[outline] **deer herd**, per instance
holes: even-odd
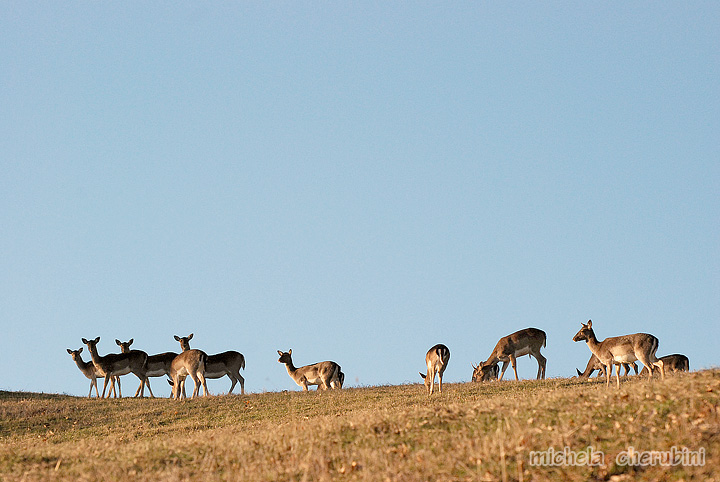
[[[148,378],[167,376],[171,386],[173,399],[186,398],[185,381],[188,376],[195,382],[192,398],[198,396],[202,386],[204,395],[208,396],[207,379],[229,377],[232,383],[228,394],[232,393],[238,382],[244,395],[244,380],[239,371],[245,368],[245,357],[237,351],[228,351],[209,356],[202,350],[189,348],[193,333],[186,337],[173,336],[181,348],[181,353],[169,352],[153,355],[130,347],[134,340],[123,342],[115,340],[121,352],[100,356],[97,349],[100,337],[90,340],[82,338],[89,351],[91,360],[84,362],[81,355],[83,349],[67,350],[81,371],[90,381],[90,398],[94,387],[97,397],[122,397],[120,379],[122,375],[133,373],[141,381],[134,397],[144,397],[145,386],[154,398]],[[665,378],[666,371],[689,371],[689,362],[686,356],[678,354],[657,357],[658,339],[651,334],[641,333],[607,338],[601,341],[597,339],[590,319],[573,338],[574,342],[585,341],[591,352],[591,357],[584,371],[577,370],[578,377],[588,379],[596,369],[605,378],[608,388],[614,365],[617,385],[620,386],[620,370],[622,365],[626,377],[632,368],[638,375],[637,360],[644,366],[639,376],[647,376],[649,380],[659,371],[661,378]],[[473,365],[472,382],[501,381],[508,366],[512,366],[515,380],[519,380],[517,370],[517,358],[527,355],[535,358],[538,364],[537,379],[545,379],[546,359],[539,350],[546,346],[546,332],[536,328],[527,328],[501,338],[486,361]],[[286,352],[278,350],[278,362],[284,364],[291,379],[306,392],[309,386],[317,385],[318,390],[341,389],[344,382],[344,375],[339,364],[332,361],[326,361],[299,367],[294,367],[291,349]],[[450,350],[445,344],[437,344],[428,350],[425,357],[427,372],[421,374],[428,394],[434,393],[436,375],[439,381],[437,390],[442,394],[442,379],[450,358]],[[101,396],[97,384],[97,378],[105,378]]]

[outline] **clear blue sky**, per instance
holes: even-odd
[[[1,2],[0,7],[0,359],[0,388],[86,395],[88,384],[65,350],[82,346],[81,339],[101,336],[100,353],[118,351],[113,340],[135,338],[135,347],[154,353],[180,349],[173,336],[194,333],[193,347],[212,353],[233,349],[245,354],[247,391],[295,389],[275,351],[292,348],[298,366],[331,358],[342,365],[349,386],[419,382],[426,350],[435,343],[447,343],[452,353],[445,380],[469,381],[473,363],[486,359],[499,337],[530,325],[547,331],[548,377],[570,376],[590,358],[587,346],[570,341],[582,322],[592,318],[599,338],[648,331],[660,338],[659,354],[685,353],[694,369],[718,365],[720,285],[720,5],[716,2],[519,2],[354,2]],[[520,377],[533,378],[537,364],[526,357],[519,360]],[[227,391],[230,381],[211,381],[211,393]],[[163,379],[151,380],[157,394],[170,393]],[[132,395],[138,381],[130,374],[122,383]]]

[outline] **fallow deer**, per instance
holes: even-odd
[[[147,359],[147,368],[146,375],[148,378],[147,385],[149,390],[150,388],[149,377],[160,377],[165,375],[170,376],[170,367],[173,360],[178,354],[174,352],[166,352],[154,355],[149,355]],[[117,339],[116,342],[120,347],[122,353],[130,353],[130,345],[135,341],[131,339],[127,342],[121,342]]]
[[[442,393],[442,382],[443,374],[447,366],[450,356],[450,351],[446,345],[438,344],[428,350],[425,358],[427,369],[427,375],[420,372],[420,376],[424,379],[424,384],[429,395],[434,392],[435,380],[435,375],[437,374],[439,381],[439,392]]]
[[[638,360],[646,367],[657,366],[664,380],[665,374],[663,361],[658,359],[655,355],[659,342],[655,336],[645,333],[640,333],[615,337],[609,337],[602,341],[598,341],[592,328],[592,323],[590,319],[587,324],[581,323],[582,328],[573,338],[574,342],[585,341],[591,351],[605,367],[606,373],[606,384],[609,388],[613,365],[618,365],[616,372],[617,388],[620,384],[619,365],[623,363],[631,363]],[[648,373],[650,380],[653,374]]]
[[[501,360],[503,364],[498,380],[502,380],[508,364],[512,365],[516,380],[519,380],[516,367],[516,358],[525,355],[529,355],[535,358],[538,363],[537,379],[545,379],[546,359],[539,350],[546,345],[546,335],[544,331],[534,328],[527,328],[511,334],[500,339],[488,359],[474,368],[472,380],[478,382],[492,379],[493,373],[497,373],[497,365]]]
[[[93,387],[95,388],[97,398],[101,398],[97,386],[97,378],[102,376],[94,365],[92,361],[84,362],[81,356],[83,349],[81,346],[78,350],[73,350],[67,349],[67,351],[71,356],[80,370],[90,381],[90,388],[88,396],[90,399]],[[119,377],[113,377],[112,380],[111,393],[116,399],[118,395],[120,385],[120,381]],[[116,392],[116,381],[119,389]]]
[[[659,359],[663,361],[665,369],[674,372],[689,371],[689,360],[687,356],[680,354],[673,354],[660,357]],[[640,373],[641,376],[648,373],[647,367],[643,367]],[[655,371],[653,370],[653,376]]]
[[[240,383],[241,390],[241,394],[245,394],[244,385],[245,380],[240,374],[240,369],[245,369],[245,360],[244,355],[236,351],[227,351],[218,354],[208,355],[205,367],[205,373],[204,375],[206,379],[216,379],[228,376],[231,381],[231,386],[228,395],[232,392],[237,383]],[[183,351],[191,349],[189,342],[193,336],[192,332],[188,337],[179,337],[175,335],[176,341],[180,342]]]
[[[200,387],[202,385],[205,397],[209,395],[204,374],[207,358],[207,354],[201,350],[193,349],[188,349],[176,356],[171,363],[170,372],[173,387],[172,394],[172,399],[177,399],[186,398],[184,387],[184,380],[188,375],[194,380],[194,390],[191,398],[198,396]]]
[[[605,368],[596,356],[593,353],[587,364],[586,369],[581,373],[578,368],[576,370],[579,378],[584,379],[590,378],[592,374],[595,370],[599,371],[598,377],[605,377]],[[638,369],[636,363],[623,363],[622,366],[625,371],[624,376],[629,376],[630,368],[632,367],[636,376],[638,373]]]
[[[337,363],[330,361],[326,361],[296,368],[293,364],[291,356],[293,351],[291,349],[287,352],[277,351],[280,357],[277,362],[285,364],[288,373],[295,383],[300,386],[307,392],[309,385],[318,385],[318,389],[326,390],[330,388],[342,389],[341,368]],[[343,380],[345,375],[342,375]]]
[[[97,344],[100,340],[100,336],[92,340],[88,340],[82,338],[83,343],[88,346],[93,363],[101,375],[105,377],[102,398],[104,398],[108,383],[112,377],[124,375],[132,372],[141,380],[140,392],[140,396],[144,397],[144,387],[147,382],[147,354],[139,351],[132,351],[129,353],[111,353],[101,357],[98,353],[97,348]]]
[[[500,368],[498,364],[493,365],[487,369],[482,370],[481,365],[483,364],[477,365],[471,364],[473,371],[473,376],[472,381],[477,382],[481,382],[497,380],[499,376]]]

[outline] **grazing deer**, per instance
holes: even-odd
[[[471,364],[473,370],[473,374],[472,381],[477,382],[483,382],[488,381],[497,380],[499,376],[500,368],[497,364],[493,365],[488,368],[484,370],[481,367],[482,364],[478,365]]]
[[[516,358],[525,355],[529,355],[535,358],[538,363],[537,379],[545,379],[546,359],[539,350],[546,345],[546,335],[544,331],[534,328],[528,328],[516,332],[500,339],[488,359],[474,368],[472,379],[475,382],[486,381],[497,377],[497,365],[501,360],[503,364],[499,377],[501,381],[509,364],[511,364],[514,371],[516,381],[519,380],[516,367]]]
[[[95,388],[97,398],[101,398],[97,386],[97,377],[102,376],[98,371],[92,361],[87,362],[83,361],[81,355],[83,349],[82,347],[77,350],[73,350],[67,349],[67,351],[71,356],[80,370],[90,381],[90,388],[88,396],[90,399],[93,387]],[[120,381],[119,377],[113,377],[112,380],[111,393],[116,399],[118,395],[118,391],[116,391],[115,382],[120,386]]]
[[[580,369],[576,369],[579,378],[586,379],[590,378],[592,374],[595,370],[599,371],[598,377],[605,376],[605,368],[596,356],[593,353],[587,364],[586,368],[583,373],[578,370]],[[625,370],[624,376],[628,376],[630,371],[631,365],[634,370],[635,375],[639,374],[638,373],[638,369],[636,363],[623,363],[622,366]]]
[[[184,387],[185,377],[190,376],[194,382],[194,390],[191,398],[198,396],[200,387],[202,385],[205,397],[209,395],[204,374],[207,357],[206,353],[200,350],[194,349],[188,349],[176,356],[171,363],[170,372],[173,387],[172,394],[172,398],[177,399],[186,398]]]
[[[291,349],[287,352],[277,351],[280,356],[277,362],[285,364],[288,373],[295,383],[303,388],[306,392],[309,385],[318,385],[318,389],[326,390],[330,388],[336,389],[341,389],[344,378],[340,367],[337,363],[330,361],[326,361],[296,368],[293,364],[291,356],[293,351]]]
[[[105,394],[108,384],[112,377],[124,375],[132,372],[141,380],[140,392],[140,396],[144,398],[144,387],[147,382],[147,356],[144,352],[133,350],[130,353],[110,354],[100,357],[97,350],[97,344],[100,340],[100,336],[92,340],[87,340],[82,337],[82,342],[87,345],[91,355],[92,361],[101,376],[105,376],[102,398],[105,398]]]
[[[232,384],[228,394],[232,393],[235,386],[239,381],[241,389],[241,394],[245,395],[244,384],[244,379],[240,374],[240,369],[245,369],[245,359],[243,355],[236,351],[228,351],[213,355],[208,355],[205,367],[205,373],[204,375],[206,379],[216,379],[221,378],[227,375],[230,379]],[[179,337],[175,335],[175,339],[179,342],[183,351],[190,350],[189,340],[193,338],[192,332],[188,337]]]
[[[153,377],[158,377],[166,375],[170,377],[170,367],[173,360],[178,354],[173,352],[167,352],[154,355],[149,355],[147,359],[147,368],[146,375],[148,378]],[[130,353],[130,346],[135,340],[131,339],[127,342],[121,342],[117,339],[116,342],[120,347],[122,353]],[[149,378],[147,382],[148,389],[150,389]]]
[[[616,372],[617,388],[620,384],[619,365],[623,363],[631,363],[638,360],[646,367],[656,366],[660,369],[663,380],[665,376],[663,361],[658,359],[655,355],[659,342],[657,338],[650,334],[642,333],[606,338],[603,342],[598,341],[592,328],[592,322],[590,319],[587,324],[581,323],[582,328],[573,338],[574,342],[585,341],[591,351],[605,367],[607,384],[609,388],[613,365],[618,365]],[[652,378],[651,372],[648,378]]]
[[[425,358],[427,369],[427,375],[420,372],[420,376],[424,379],[424,383],[429,394],[434,393],[435,378],[436,372],[439,379],[439,392],[442,393],[442,378],[450,357],[450,351],[447,346],[439,343],[428,350]]]
[[[672,355],[667,355],[659,358],[662,360],[666,370],[668,369],[673,372],[689,371],[689,360],[687,356],[680,354],[674,354]],[[647,367],[643,367],[640,373],[641,376],[648,373]],[[653,369],[653,376],[655,371]]]

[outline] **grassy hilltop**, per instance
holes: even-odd
[[[178,402],[166,399],[99,400],[57,395],[0,392],[0,480],[18,480],[263,481],[343,480],[391,481],[494,480],[506,481],[557,480],[720,480],[720,369],[669,376],[666,382],[628,379],[618,388],[606,389],[604,382],[565,379],[477,384],[446,384],[443,395],[426,396],[423,385],[367,387],[320,393],[295,392],[221,396]],[[681,450],[703,455],[703,465],[630,465],[618,462],[632,447],[639,452]],[[533,466],[531,452],[555,455],[556,466]],[[586,459],[570,457],[593,449],[598,465],[589,466]]]

